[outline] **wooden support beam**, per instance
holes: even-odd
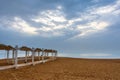
[[[9,50],[7,50],[7,62],[9,65]]]
[[[32,65],[34,66],[35,65],[34,62],[34,57],[35,55],[34,48],[32,48]]]
[[[47,51],[47,56],[48,58],[49,54]]]
[[[44,61],[44,57],[45,53],[44,54],[44,49],[42,47],[42,62],[45,63]]]
[[[53,60],[53,52],[51,52],[51,60]]]
[[[12,50],[12,62],[14,65],[15,61],[15,50]]]
[[[27,59],[28,51],[25,51],[25,63],[27,63]]]
[[[29,57],[29,52],[28,50],[27,56]]]
[[[38,55],[40,61],[40,52],[38,52]]]
[[[55,60],[57,57],[57,52],[55,52]]]
[[[17,67],[18,63],[18,61],[17,57],[18,53],[17,54],[18,50],[17,52],[18,48],[18,46],[16,46],[15,49],[15,69],[19,68]]]

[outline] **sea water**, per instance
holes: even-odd
[[[1,50],[0,53],[0,59],[4,59],[7,58],[7,51]],[[25,57],[25,51],[18,51],[18,57]],[[12,51],[10,51],[9,54],[9,58],[12,58]],[[32,55],[32,53],[28,54],[31,55]]]

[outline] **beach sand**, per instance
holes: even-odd
[[[29,66],[21,67],[17,69],[12,69],[4,70],[0,71],[0,80],[120,80],[120,59],[112,60],[112,59],[107,60],[93,59],[85,59],[69,58],[58,58],[57,60],[49,62],[42,64],[38,64],[34,66]]]

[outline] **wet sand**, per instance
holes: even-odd
[[[107,60],[103,59],[104,60],[96,59],[85,59],[69,58],[59,58],[55,61],[49,62],[42,64],[38,64],[34,66],[29,66],[21,67],[17,69],[11,69],[0,71],[0,80],[120,80],[120,59],[113,60],[111,59]]]

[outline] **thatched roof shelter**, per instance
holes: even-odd
[[[50,49],[45,49],[44,52],[56,53],[58,51]]]
[[[48,52],[48,49],[44,49],[44,52]]]
[[[8,45],[6,49],[7,50],[14,50],[15,48],[9,45]]]
[[[8,45],[0,44],[0,50],[6,50],[7,46]]]
[[[37,48],[36,47],[35,52],[41,52],[43,50],[41,48]]]
[[[16,49],[11,46],[9,45],[0,44],[0,50],[11,50]]]
[[[20,50],[25,51],[32,51],[32,49],[28,47],[24,46],[23,46],[19,48]]]
[[[57,50],[52,50],[52,52],[57,53]]]

